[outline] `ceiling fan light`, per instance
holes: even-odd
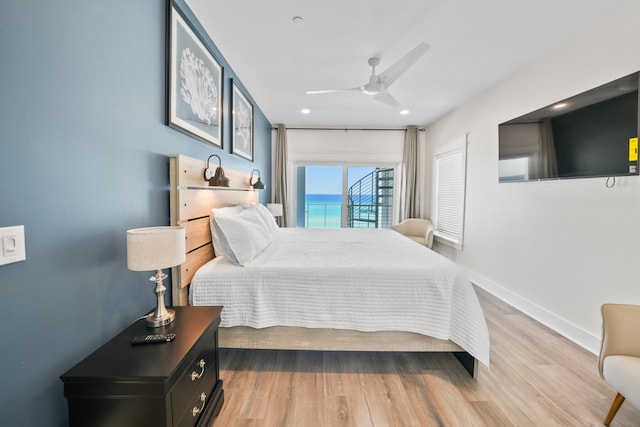
[[[386,90],[385,85],[378,81],[374,81],[376,82],[371,82],[367,84],[362,87],[362,92],[368,95],[376,95],[385,92]]]

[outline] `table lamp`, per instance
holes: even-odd
[[[283,208],[282,204],[276,203],[267,203],[266,206],[273,216],[276,217],[282,216],[283,212]]]
[[[157,271],[149,280],[156,282],[155,292],[157,299],[156,309],[145,317],[148,327],[159,327],[171,323],[175,317],[175,311],[166,308],[164,300],[165,287],[162,282],[167,276],[161,270],[183,264],[186,259],[185,234],[185,228],[176,226],[165,226],[134,229],[127,231],[127,253],[128,269],[134,271]]]
[[[279,219],[283,214],[283,208],[282,204],[278,203],[267,203],[266,206],[268,210],[269,210],[276,220],[279,226]]]

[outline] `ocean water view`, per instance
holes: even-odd
[[[342,195],[338,194],[305,194],[305,224],[307,228],[341,228],[342,203]]]

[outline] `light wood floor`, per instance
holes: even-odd
[[[478,295],[488,323],[491,339],[491,368],[481,367],[478,380],[472,380],[451,354],[265,351],[259,350],[221,350],[220,374],[224,382],[225,403],[212,427],[257,426],[293,426],[298,427],[341,426],[600,426],[616,393],[598,375],[596,357],[487,293],[478,289]],[[610,427],[640,426],[640,410],[625,402]]]

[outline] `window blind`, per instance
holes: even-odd
[[[435,235],[458,245],[462,245],[463,234],[466,168],[466,143],[462,142],[444,152],[436,153],[434,160],[434,171],[435,179],[434,204],[435,212],[434,219]]]

